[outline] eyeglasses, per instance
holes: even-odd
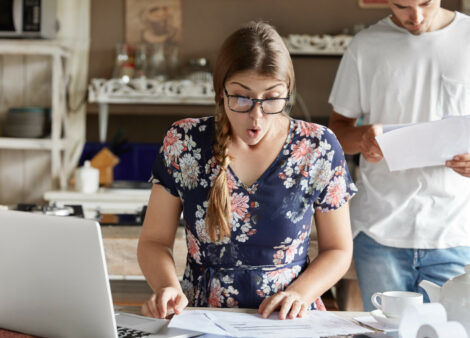
[[[257,102],[260,102],[261,109],[264,114],[277,114],[283,112],[290,98],[290,96],[283,98],[275,98],[257,99],[253,99],[248,97],[237,95],[229,95],[225,87],[224,86],[224,91],[226,96],[228,100],[228,105],[231,110],[238,113],[247,113],[251,111],[254,107]]]

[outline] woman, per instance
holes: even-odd
[[[320,296],[340,279],[351,263],[352,243],[347,202],[356,189],[349,175],[343,153],[334,135],[325,127],[289,118],[286,113],[294,87],[294,72],[289,53],[278,33],[268,24],[254,22],[236,31],[222,45],[214,70],[214,85],[216,104],[215,117],[182,120],[174,123],[167,133],[153,168],[153,187],[138,247],[139,264],[155,294],[142,308],[143,314],[163,318],[170,312],[180,313],[187,305],[194,306],[258,308],[261,315],[265,318],[278,308],[280,319],[302,317],[308,309],[324,309]],[[184,219],[188,249],[187,265],[181,286],[175,272],[172,249],[181,212]],[[318,234],[319,254],[309,265],[308,258],[309,236],[313,213]]]

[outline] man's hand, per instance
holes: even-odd
[[[301,297],[298,293],[291,291],[286,290],[266,298],[263,301],[259,306],[258,313],[262,315],[263,319],[269,317],[275,310],[280,308],[279,319],[283,320],[287,318],[289,319],[293,319],[297,317],[303,317],[309,307],[309,306]]]
[[[153,294],[147,302],[142,305],[141,310],[142,315],[150,317],[161,318],[165,318],[169,315],[181,313],[188,304],[188,300],[184,293],[173,287],[166,287]]]
[[[375,138],[378,134],[379,135],[383,134],[383,130],[382,125],[371,125],[362,135],[362,139],[360,145],[360,149],[362,154],[367,161],[375,163],[379,162],[383,159],[383,155],[381,150]]]
[[[451,160],[446,161],[445,165],[450,168],[452,169],[459,174],[466,177],[470,177],[470,153],[466,153],[468,154],[462,154],[454,156]]]

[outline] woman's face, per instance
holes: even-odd
[[[279,123],[286,116],[282,113],[278,114],[264,114],[258,101],[249,112],[243,113],[233,111],[229,106],[229,100],[225,93],[222,93],[224,100],[224,107],[232,128],[232,139],[235,141],[242,141],[250,146],[256,145],[268,134],[275,134],[285,124]],[[235,74],[225,82],[225,88],[229,96],[236,96],[241,98],[231,98],[232,108],[234,102],[251,103],[245,98],[257,99],[280,98],[286,98],[288,95],[288,87],[285,82],[272,77],[263,76],[253,71],[243,71]],[[275,111],[277,107],[281,107],[287,101],[283,100],[277,101],[268,101],[264,103],[265,111],[268,106],[271,111]]]

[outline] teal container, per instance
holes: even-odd
[[[40,138],[45,136],[49,132],[50,120],[50,108],[40,107],[11,107],[6,114],[6,119],[3,134],[8,137],[33,138]]]

